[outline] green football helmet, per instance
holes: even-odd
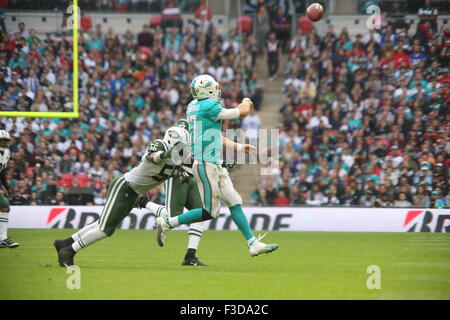
[[[7,149],[9,149],[11,140],[10,134],[6,131],[4,130],[0,130],[0,150],[3,151]]]
[[[189,131],[189,122],[185,119],[180,119],[176,122],[176,126],[177,126]]]

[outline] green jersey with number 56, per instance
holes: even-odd
[[[203,99],[201,100],[194,100],[188,105],[187,112],[187,117],[189,124],[189,129],[191,136],[192,145],[191,148],[193,152],[195,160],[217,164],[221,164],[222,138],[221,130],[222,126],[222,121],[217,119],[218,115],[223,109],[219,99]]]
[[[166,151],[170,148],[164,140],[159,139],[150,142],[144,155],[143,156],[141,161],[138,166],[134,168],[130,171],[124,174],[125,179],[133,190],[139,194],[143,194],[159,185],[164,181],[177,174],[180,169],[180,167],[174,164],[170,158],[161,160],[160,164],[155,164],[147,159],[147,156],[152,153],[160,151]]]

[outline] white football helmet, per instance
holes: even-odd
[[[206,74],[197,76],[193,79],[190,86],[192,95],[195,99],[220,99],[221,95],[221,91],[220,91],[218,82],[211,76]]]
[[[173,126],[173,127],[168,128],[165,133],[163,140],[167,143],[170,148],[172,148],[179,143],[180,143],[185,146],[190,146],[191,144],[191,138],[190,134],[187,130],[177,126]]]
[[[5,140],[8,142],[3,146],[0,145],[0,150],[3,151],[9,149],[10,143],[11,138],[9,133],[8,132],[4,130],[0,130],[0,140]]]

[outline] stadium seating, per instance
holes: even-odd
[[[160,14],[155,14],[151,16],[150,21],[149,23],[152,28],[155,28],[161,25],[162,17],[162,15]]]
[[[252,33],[253,24],[251,16],[239,16],[237,22],[237,28],[239,32],[242,32],[248,34]]]
[[[73,184],[73,180],[74,176],[71,174],[61,174],[60,177],[60,179],[58,183],[58,186],[63,187],[71,187]]]

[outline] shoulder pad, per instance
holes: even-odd
[[[164,151],[168,150],[168,147],[166,145],[161,139],[157,139],[150,142],[147,147],[147,153],[151,153],[159,151]]]

